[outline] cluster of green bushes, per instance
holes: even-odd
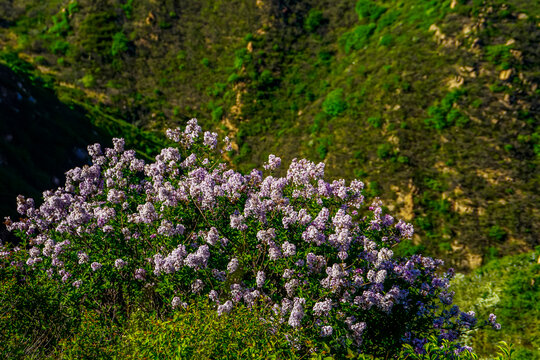
[[[456,107],[458,100],[467,93],[463,90],[453,90],[448,93],[441,101],[428,108],[428,114],[430,118],[425,119],[425,124],[438,130],[444,129],[454,125],[463,126],[469,122],[469,118],[461,111]]]

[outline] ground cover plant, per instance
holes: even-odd
[[[137,158],[134,150],[126,150],[124,139],[114,138],[112,148],[102,149],[98,143],[87,147],[93,163],[67,172],[65,186],[44,192],[42,205],[21,195],[17,199],[20,220],[5,219],[5,225],[21,239],[17,247],[5,245],[0,253],[3,291],[2,326],[8,335],[1,350],[6,355],[22,356],[49,349],[48,355],[71,357],[93,348],[92,353],[101,349],[105,358],[115,346],[126,349],[148,346],[134,325],[128,341],[116,336],[128,319],[136,322],[136,313],[151,313],[161,319],[193,309],[203,312],[208,305],[218,318],[243,309],[255,309],[260,326],[269,330],[269,337],[252,340],[260,345],[267,339],[272,348],[302,356],[327,352],[336,356],[397,358],[401,355],[420,358],[434,351],[446,358],[472,357],[471,348],[459,342],[462,333],[485,326],[501,329],[493,313],[480,322],[472,311],[464,312],[452,304],[454,293],[448,289],[454,271],[441,272],[442,261],[416,254],[409,257],[394,256],[393,247],[413,235],[413,226],[384,213],[380,199],[364,205],[362,181],[324,180],[324,164],[294,159],[282,178],[274,173],[281,167],[281,159],[271,154],[264,166],[266,174],[256,169],[245,175],[228,168],[220,153],[232,150],[228,137],[219,142],[217,133],[203,132],[194,118],[183,128],[167,130],[172,146],[165,148],[149,163]],[[190,354],[201,350],[176,343],[177,350]],[[175,329],[162,324],[161,338]],[[70,340],[68,333],[75,328],[80,340]],[[287,342],[277,342],[274,334],[283,335]],[[150,359],[156,347],[146,347]]]

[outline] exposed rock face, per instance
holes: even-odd
[[[513,70],[512,69],[508,69],[500,72],[499,77],[500,80],[505,81],[509,80],[513,72]]]

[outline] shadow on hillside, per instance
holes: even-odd
[[[92,125],[84,109],[74,106],[68,106],[60,101],[53,90],[46,88],[45,83],[39,78],[31,78],[21,72],[15,72],[6,66],[0,64],[0,215],[16,217],[16,196],[20,194],[35,198],[38,205],[43,190],[56,188],[64,183],[64,173],[73,167],[83,165],[89,161],[86,149],[87,145],[96,142],[109,144],[110,139]],[[0,237],[6,239],[6,234],[2,230]]]

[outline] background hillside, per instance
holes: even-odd
[[[207,129],[217,129],[235,138],[237,148],[231,159],[241,171],[260,166],[269,153],[279,154],[287,161],[297,156],[326,162],[330,177],[361,178],[367,185],[367,195],[382,196],[390,210],[415,223],[418,235],[410,250],[422,248],[460,268],[476,267],[492,256],[531,249],[540,237],[539,191],[540,113],[540,32],[538,3],[527,1],[409,1],[174,1],[88,0],[72,1],[0,0],[0,39],[5,57],[16,55],[34,66],[34,73],[47,77],[63,103],[85,104],[108,116],[134,125],[139,129],[158,131],[196,116]]]

